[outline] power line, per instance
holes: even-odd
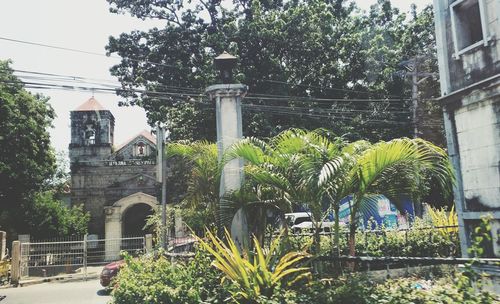
[[[283,84],[290,86],[298,86],[308,88],[315,88],[323,90],[327,90],[343,92],[352,93],[370,94],[375,95],[384,95],[383,93],[377,92],[364,91],[352,89],[346,89],[330,87],[322,87],[313,85],[299,84],[295,84],[284,81],[272,80],[261,80],[261,82],[265,82]],[[400,97],[396,95],[387,94],[389,95],[385,95],[385,96],[396,97]]]
[[[347,109],[323,108],[317,108],[319,107],[313,108],[302,107],[288,106],[276,106],[262,105],[248,104],[244,104],[241,106],[254,108],[271,109],[288,109],[296,111],[298,110],[309,111],[315,111],[342,114],[368,113],[373,114],[408,114],[410,113],[409,109],[408,111],[381,110],[374,109],[372,110]]]
[[[306,97],[298,96],[280,95],[260,96],[254,96],[250,94],[244,98],[246,99],[263,100],[288,101],[286,100],[295,99],[303,101],[322,102],[398,102],[407,101],[411,99],[366,99],[344,98],[326,98]]]
[[[0,40],[36,46],[49,48],[54,49],[79,53],[96,56],[118,59],[124,59],[136,62],[153,64],[171,68],[182,69],[186,69],[188,68],[178,66],[148,61],[149,60],[143,60],[130,58],[111,55],[104,54],[90,51],[76,49],[40,43],[28,41],[15,39],[4,37],[0,37]]]
[[[271,110],[262,111],[263,114],[278,115],[292,115],[304,117],[319,118],[323,118],[334,119],[339,120],[352,121],[352,117],[344,117],[332,115],[317,114],[311,113],[305,113],[290,111]],[[386,124],[405,125],[409,124],[406,122],[391,120],[384,120],[368,119],[362,122],[365,123],[382,123]],[[247,108],[247,110],[252,111],[258,111],[257,109]]]
[[[380,98],[377,99],[373,98],[319,98],[309,96],[276,95],[261,93],[250,93],[244,98],[246,99],[276,101],[283,101],[287,102],[292,101],[291,99],[307,102],[396,102],[400,103],[403,101],[408,101],[412,99],[396,98],[398,99]],[[54,80],[70,81],[74,82],[79,81],[87,83],[112,87],[108,84],[103,84],[100,82],[105,82],[121,85],[121,83],[110,80],[95,78],[91,78],[72,75],[65,75],[35,71],[19,70],[12,70],[19,73],[63,78]],[[177,86],[170,86],[159,84],[152,84],[149,86],[156,86],[160,88],[164,88],[170,90],[185,91],[189,93],[198,93],[200,94],[204,91],[198,88]],[[22,78],[28,76],[21,75],[17,75]],[[41,80],[53,80],[51,79],[40,79]],[[34,79],[32,76],[28,78]],[[99,82],[94,82],[95,79]]]
[[[373,111],[360,112],[356,113],[344,112],[340,112],[333,110],[321,108],[319,109],[300,108],[300,109],[311,110],[315,112],[298,112],[296,107],[271,106],[248,104],[244,104],[243,108],[248,111],[259,112],[264,114],[279,115],[292,115],[304,117],[319,118],[324,118],[350,121],[364,113],[369,113],[373,114]],[[208,108],[204,110],[213,110],[209,103],[194,99],[193,97],[198,98],[207,97],[203,95],[192,95],[175,92],[166,92],[162,91],[156,92],[144,90],[123,90],[132,93],[152,94],[151,98],[172,101],[172,97],[181,97],[186,98],[186,101],[194,104],[197,103]],[[75,90],[89,92],[88,91],[112,94],[116,93],[115,89],[92,87],[87,87],[63,85],[49,84],[30,82],[23,82],[27,88],[40,89]],[[397,120],[385,120],[371,119],[367,118],[363,123],[377,123],[407,125],[408,123]],[[0,81],[0,83],[5,83],[10,84],[14,82]],[[390,112],[382,113],[383,114],[394,114]]]

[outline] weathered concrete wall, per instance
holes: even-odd
[[[500,225],[500,42],[500,20],[498,14],[500,10],[500,0],[434,0],[436,35],[442,96],[440,100],[443,104],[447,139],[448,151],[457,174],[457,183],[454,190],[455,203],[459,218],[462,255],[468,256],[467,250],[471,244],[471,234],[480,222],[482,216],[493,215],[492,234],[494,241],[485,248],[485,255],[500,257],[500,248],[496,242]],[[453,6],[464,8],[479,3],[483,40],[457,51],[454,43],[466,35],[466,31],[457,32],[457,40],[453,34],[452,18],[453,14]],[[461,19],[467,27],[476,24],[473,19]]]
[[[457,132],[458,145],[460,148],[460,156],[461,170],[463,182],[463,189],[466,202],[465,206],[466,210],[477,211],[500,210],[500,96],[495,99],[490,99],[459,108],[455,113],[456,128]]]

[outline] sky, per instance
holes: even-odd
[[[113,14],[109,12],[109,4],[104,0],[0,0],[0,37],[52,45],[104,54],[109,35],[116,36],[123,32],[129,32],[133,30],[145,30],[154,26],[161,27],[161,22],[150,20],[143,21],[126,15]],[[117,81],[109,72],[109,68],[120,61],[119,59],[72,52],[0,40],[0,60],[11,59],[13,69],[98,79],[102,81]],[[69,113],[92,96],[92,92],[29,89],[30,91],[41,93],[49,97],[57,116],[50,131],[52,144],[56,151],[67,150],[70,140],[70,126]],[[118,145],[144,129],[149,130],[144,109],[137,107],[118,107],[119,97],[111,94],[94,93],[94,97],[115,116],[115,145]],[[393,5],[404,12],[409,11],[411,3],[415,3],[419,9],[432,2],[432,0],[393,0]],[[367,10],[377,0],[357,0],[358,6]]]

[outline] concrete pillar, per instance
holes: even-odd
[[[113,261],[118,259],[120,255],[122,233],[121,212],[120,207],[105,207],[105,261]]]
[[[6,232],[2,231],[0,231],[0,261],[4,259],[6,255]]]
[[[152,253],[153,249],[153,238],[151,234],[147,234],[146,236],[145,234],[145,253],[147,254]]]
[[[15,285],[19,283],[21,275],[21,242],[19,241],[13,241],[12,248],[11,270],[11,283]]]
[[[206,89],[206,93],[213,99],[215,99],[216,107],[217,143],[219,154],[219,160],[221,160],[226,150],[243,137],[242,126],[241,101],[247,91],[247,86],[242,84],[218,84],[210,86]],[[220,196],[223,197],[226,193],[240,189],[243,178],[243,161],[240,159],[234,159],[226,164],[223,169],[220,185]],[[246,217],[242,210],[237,213],[233,221],[231,228],[231,234],[234,240],[241,245],[248,244],[248,228],[246,224]]]

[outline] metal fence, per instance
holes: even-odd
[[[402,229],[379,229],[359,231],[356,234],[356,254],[362,256],[409,256],[432,257],[460,257],[460,248],[458,234],[458,226],[440,226],[436,227],[414,227]],[[321,254],[333,255],[337,255],[337,251],[341,255],[347,255],[349,251],[348,241],[349,237],[349,232],[344,229],[339,232],[339,240],[338,249],[334,242],[335,232],[331,231],[327,232],[320,232],[321,248]],[[314,233],[311,231],[298,233],[290,233],[287,240],[292,248],[299,250],[313,243]],[[266,240],[268,244],[278,235],[273,234],[267,236]]]
[[[139,237],[129,237],[114,239],[90,239],[86,236],[78,238],[73,238],[69,240],[45,241],[33,241],[21,243],[21,255],[20,259],[21,273],[21,277],[42,277],[79,272],[85,275],[87,274],[87,267],[103,265],[120,258],[120,252],[125,251],[132,255],[136,255],[145,252],[147,248],[147,243],[146,238],[151,236]]]

